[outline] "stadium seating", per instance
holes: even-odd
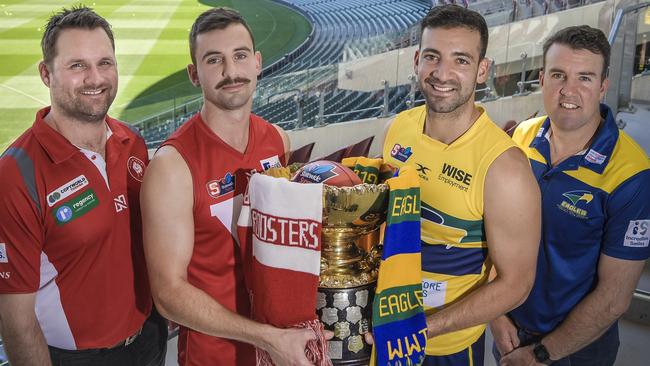
[[[421,103],[418,93],[414,99],[419,102],[409,103],[409,85],[389,86],[388,106],[384,108],[383,92],[366,92],[338,89],[338,63],[408,46],[418,41],[417,22],[426,14],[432,2],[428,0],[276,0],[300,11],[307,16],[313,27],[311,38],[299,48],[299,52],[292,52],[289,62],[279,63],[265,69],[263,78],[258,82],[257,93],[253,106],[254,113],[286,129],[313,126],[317,123],[335,123],[381,116],[384,111],[392,114]],[[571,8],[599,0],[471,0],[463,2],[456,1],[482,13],[491,26]],[[156,146],[200,108],[199,103],[193,102],[196,106],[179,113],[153,117],[139,126],[149,146]],[[320,97],[323,99],[323,119],[319,120]],[[437,3],[446,3],[452,0],[436,0]]]

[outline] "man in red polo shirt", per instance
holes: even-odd
[[[48,22],[42,41],[43,60],[39,65],[41,80],[50,89],[51,105],[37,112],[34,124],[5,151],[0,160],[0,319],[3,339],[11,365],[163,365],[166,345],[166,328],[160,316],[149,317],[152,308],[142,251],[139,191],[147,161],[145,142],[124,124],[107,116],[108,109],[115,97],[118,79],[112,31],[107,21],[88,8],[80,7],[54,14]]]

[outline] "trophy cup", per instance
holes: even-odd
[[[335,335],[328,343],[330,360],[336,365],[355,366],[368,364],[372,348],[364,342],[363,334],[370,330],[371,312],[381,254],[377,244],[379,240],[379,226],[385,220],[389,190],[387,185],[361,184],[353,187],[338,187],[324,185],[323,190],[323,221],[320,282],[317,296],[317,313],[325,328],[334,331]]]

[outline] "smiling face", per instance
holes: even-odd
[[[428,109],[435,113],[452,113],[464,108],[473,108],[475,87],[477,83],[485,82],[489,64],[487,59],[480,59],[480,53],[481,41],[479,32],[463,27],[456,27],[452,28],[425,28],[422,34],[420,48],[415,55],[415,72],[418,77],[419,87],[425,98]]]
[[[47,64],[41,62],[39,69],[42,80],[50,89],[52,109],[66,118],[83,122],[94,123],[103,121],[116,95],[118,82],[117,66],[111,41],[102,28],[91,29],[63,29],[59,34],[55,44],[56,50],[56,56]]]
[[[607,89],[608,79],[602,80],[603,56],[584,49],[575,49],[560,43],[552,44],[546,53],[544,70],[540,74],[540,80],[542,88],[544,107],[555,127],[568,131],[574,131],[590,125],[600,123],[601,119],[599,105]]]
[[[199,34],[196,39],[196,48],[195,53],[196,65],[188,64],[188,73],[193,84],[202,88],[205,101],[223,110],[236,110],[252,103],[252,96],[255,90],[257,78],[261,71],[261,54],[254,51],[253,42],[247,30],[243,25],[235,23],[223,29],[217,29]]]

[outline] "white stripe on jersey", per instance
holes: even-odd
[[[36,295],[35,311],[40,326],[48,345],[67,350],[76,350],[76,344],[61,302],[60,292],[55,280],[58,274],[54,266],[44,252],[41,252],[40,283],[39,289]]]

